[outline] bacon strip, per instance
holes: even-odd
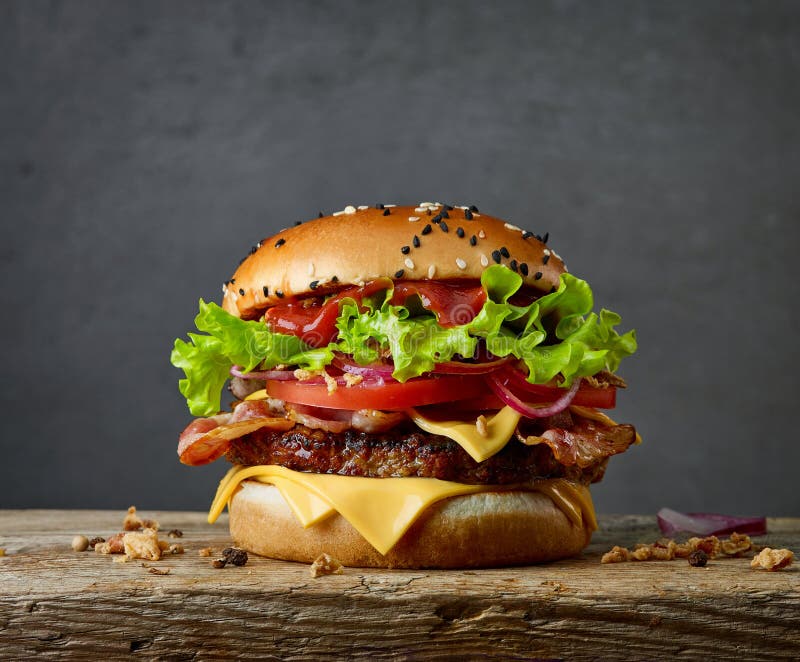
[[[568,430],[561,428],[549,428],[539,436],[524,436],[517,432],[518,439],[527,445],[545,444],[549,446],[558,462],[566,466],[576,465],[581,468],[586,468],[612,455],[624,452],[635,440],[636,434],[633,425],[619,425],[608,427],[586,420],[581,420]]]
[[[262,428],[269,428],[279,430],[287,430],[293,427],[296,423],[283,417],[274,417],[256,416],[256,411],[250,407],[244,410],[239,420],[233,421],[241,405],[234,414],[226,414],[211,418],[197,419],[190,424],[179,437],[178,454],[181,462],[191,466],[197,466],[213,462],[226,453],[231,440]]]

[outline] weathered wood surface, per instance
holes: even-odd
[[[159,519],[163,530],[180,528],[187,553],[157,563],[172,570],[165,576],[154,576],[138,562],[122,564],[91,552],[72,552],[70,542],[75,533],[106,536],[119,529],[123,513],[100,511],[0,511],[0,547],[7,547],[7,556],[0,559],[0,659],[71,658],[219,659],[232,657],[285,659],[354,658],[439,659],[458,657],[602,659],[800,659],[800,573],[797,568],[773,573],[751,570],[748,558],[715,560],[705,569],[692,568],[684,561],[599,565],[600,554],[614,544],[648,543],[659,537],[653,518],[626,516],[601,518],[601,530],[583,557],[536,567],[472,571],[393,571],[347,568],[344,575],[310,578],[308,566],[251,557],[247,566],[212,569],[209,558],[198,557],[199,548],[212,546],[217,552],[229,544],[225,522],[209,527],[200,513],[144,513]],[[770,535],[758,542],[800,550],[800,520],[770,519]]]

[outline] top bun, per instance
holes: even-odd
[[[471,208],[446,206],[436,203],[422,203],[418,206],[379,205],[375,208],[348,206],[345,210],[286,229],[258,243],[223,288],[223,308],[233,315],[247,319],[258,317],[259,311],[293,297],[321,294],[381,277],[397,280],[478,280],[488,266],[499,263],[519,273],[526,285],[546,293],[558,286],[560,274],[567,270],[564,263],[537,235]]]

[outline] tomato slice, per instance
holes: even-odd
[[[387,382],[381,385],[365,383],[358,384],[350,387],[340,386],[330,394],[325,384],[290,381],[267,380],[266,385],[267,392],[270,396],[288,402],[326,408],[354,410],[363,409],[377,409],[387,411],[398,411],[413,407],[478,397],[487,393],[488,388],[481,376],[459,375],[411,379],[405,383],[395,382]]]

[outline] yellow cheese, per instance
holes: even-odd
[[[423,416],[418,410],[412,409],[408,410],[409,415],[417,426],[430,433],[445,436],[455,441],[477,462],[482,462],[500,451],[510,440],[520,419],[521,415],[510,407],[506,406],[493,416],[487,419],[487,435],[483,436],[479,433],[475,422],[455,421],[440,421]]]
[[[245,397],[245,400],[261,400],[266,399],[269,397],[265,388],[254,392]]]
[[[581,417],[591,420],[593,420],[607,426],[614,426],[618,425],[615,421],[605,414],[593,408],[580,406],[570,406],[571,411]],[[635,444],[639,444],[643,441],[637,430],[635,440]]]
[[[279,466],[263,465],[244,468],[236,466],[228,472],[221,482],[208,516],[209,523],[215,521],[242,481],[249,478],[274,485],[281,493],[303,526],[308,527],[335,512],[339,513],[369,542],[382,554],[388,552],[425,509],[437,501],[450,497],[476,493],[508,490],[510,486],[470,485],[428,478],[369,478],[297,472]],[[550,498],[576,526],[583,526],[590,530],[596,529],[593,505],[587,488],[563,479],[551,479],[517,489],[541,492]]]

